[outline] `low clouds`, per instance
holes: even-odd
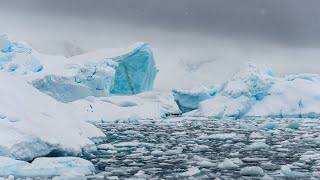
[[[63,17],[73,17],[90,21],[107,21],[112,20],[137,25],[167,29],[173,31],[185,31],[210,34],[215,33],[236,38],[240,36],[247,38],[254,38],[275,41],[289,45],[302,46],[308,46],[320,43],[320,37],[317,32],[320,32],[320,1],[316,0],[300,1],[302,0],[214,0],[129,0],[67,0],[30,0],[20,1],[16,0],[8,1],[1,0],[2,5],[1,9],[26,13],[28,14]]]
[[[278,74],[299,73],[305,72],[320,73],[320,54],[318,49],[320,45],[320,21],[319,0],[170,0],[56,0],[0,0],[0,17],[4,20],[0,25],[2,32],[8,33],[16,38],[28,41],[39,51],[54,54],[66,54],[65,42],[72,42],[71,54],[88,51],[100,48],[125,47],[137,41],[148,41],[151,45],[160,71],[155,83],[156,89],[187,88],[199,85],[208,85],[223,82],[238,70],[244,62],[251,61],[251,62],[272,64]]]

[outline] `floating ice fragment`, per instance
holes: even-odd
[[[221,134],[214,134],[207,136],[202,136],[202,138],[206,137],[207,138],[211,141],[223,141],[237,139],[240,137],[235,133],[223,133]]]
[[[275,123],[271,122],[272,123],[268,123],[261,125],[263,126],[258,127],[261,129],[270,130],[277,128],[279,126]]]
[[[299,129],[300,125],[299,122],[295,121],[296,122],[292,122],[287,125],[286,128],[295,129]]]
[[[261,167],[255,166],[251,166],[253,167],[247,167],[243,168],[240,170],[240,174],[246,176],[263,176],[264,174],[263,169]]]
[[[91,173],[95,171],[93,164],[89,161],[80,158],[74,157],[56,157],[52,158],[43,157],[35,159],[31,164],[30,164],[26,166],[19,170],[19,175],[27,177],[46,176],[55,176],[63,174],[72,171],[85,174],[86,175],[93,174]]]
[[[203,160],[205,161],[201,161],[196,164],[199,165],[201,167],[216,167],[217,165],[218,164],[207,161]]]
[[[96,147],[99,149],[105,150],[114,149],[114,146],[111,144],[101,144]]]
[[[281,166],[281,171],[284,176],[289,177],[296,178],[300,177],[304,177],[309,176],[307,175],[309,174],[295,171],[292,171],[290,167],[288,165],[285,165]]]
[[[251,139],[261,139],[265,137],[260,133],[258,132],[252,132],[249,137]]]
[[[3,176],[16,175],[20,169],[28,165],[30,163],[24,162],[26,161],[21,161],[6,157],[4,157],[0,156],[0,176]]]
[[[265,144],[267,143],[261,142],[255,142],[251,144],[245,147],[252,150],[266,149],[269,148],[269,145]]]
[[[200,173],[200,170],[196,167],[189,167],[187,171],[180,174],[182,176],[188,177],[196,175]]]
[[[178,148],[166,151],[167,156],[168,155],[172,155],[181,154],[183,151],[184,150],[180,147],[176,147]]]
[[[225,158],[224,161],[218,164],[218,168],[223,169],[234,169],[240,167],[237,165],[229,159],[227,158]]]
[[[88,179],[86,178],[84,173],[78,171],[70,170],[72,171],[65,172],[63,173],[59,176],[54,177],[52,180],[84,180]]]

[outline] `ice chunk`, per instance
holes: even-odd
[[[181,176],[185,176],[188,177],[196,175],[200,173],[200,170],[196,167],[189,167],[187,171],[180,174]]]
[[[8,52],[10,49],[11,43],[7,36],[3,34],[0,34],[0,51],[3,52]]]
[[[309,174],[295,171],[292,171],[290,167],[288,165],[285,165],[281,166],[281,171],[284,176],[289,177],[296,178],[300,177],[304,177],[309,176],[307,175]]]
[[[147,119],[158,119],[166,117],[170,115],[179,114],[180,111],[174,101],[171,93],[151,91],[147,91],[136,95],[127,96],[111,96],[107,97],[95,98],[91,102],[86,100],[78,100],[68,104],[82,113],[83,111],[83,115],[86,120],[96,122],[111,122],[120,120],[123,121],[133,121]]]
[[[84,173],[78,171],[70,170],[72,171],[68,171],[63,173],[59,176],[54,177],[53,180],[84,180],[88,179],[86,178]]]
[[[269,130],[277,128],[279,126],[275,123],[271,122],[270,123],[266,123],[260,126],[259,128],[262,129]]]
[[[237,139],[240,137],[235,133],[224,133],[222,134],[214,134],[206,136],[203,136],[203,138],[205,137],[209,139],[211,141],[223,141],[235,139]]]
[[[181,147],[177,147],[177,148],[166,151],[167,156],[168,155],[173,155],[180,154],[184,151],[183,150]]]
[[[65,76],[53,75],[48,75],[42,78],[37,79],[32,82],[33,86],[45,93],[62,102],[69,102],[84,98],[90,96],[94,96],[98,97],[105,96],[109,95],[110,89],[113,85],[114,81],[115,71],[112,67],[104,65],[105,61],[98,63],[92,63],[86,64],[82,67],[80,67],[74,75],[70,77]]]
[[[265,137],[260,133],[258,132],[252,132],[249,137],[251,139],[261,139]]]
[[[299,122],[295,122],[297,121],[293,122],[292,122],[287,125],[286,128],[297,129],[299,129],[300,125]]]
[[[97,148],[100,149],[106,150],[113,149],[114,149],[114,146],[111,144],[100,144],[102,145],[98,145]]]
[[[35,159],[32,163],[27,166],[24,167],[19,170],[19,176],[31,177],[42,176],[42,177],[49,176],[55,176],[63,174],[71,171],[88,175],[95,171],[93,164],[89,161],[80,158],[72,157],[62,157],[48,158],[42,157],[44,158],[39,158]]]
[[[215,167],[218,165],[209,161],[204,161],[206,160],[202,161],[201,161],[196,164],[202,167]]]
[[[227,158],[225,158],[224,161],[218,164],[218,168],[223,169],[234,169],[240,167],[234,163],[234,162]]]
[[[139,171],[135,174],[133,175],[138,178],[148,179],[150,176],[151,175],[148,175],[143,171],[141,170]]]
[[[269,145],[265,144],[267,143],[261,142],[255,142],[251,144],[247,146],[245,146],[249,149],[254,150],[265,149],[269,148]]]
[[[243,168],[240,170],[240,174],[246,176],[263,176],[264,174],[263,169],[261,167],[255,166],[251,166],[253,167],[247,167]]]
[[[6,176],[18,174],[16,173],[22,168],[28,165],[30,163],[24,162],[26,161],[21,161],[6,157],[4,157],[0,156],[0,176]]]
[[[191,111],[197,109],[198,107],[199,102],[210,98],[214,96],[219,90],[217,87],[209,88],[207,88],[203,86],[202,86],[198,88],[193,88],[193,89],[189,91],[185,91],[180,89],[175,89],[173,90],[174,98],[175,101],[179,107],[179,108],[183,113]]]

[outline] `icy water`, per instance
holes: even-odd
[[[274,179],[320,179],[320,120],[314,119],[296,120],[292,119],[270,120],[220,120],[174,118],[165,120],[151,121],[143,121],[127,123],[117,123],[97,124],[106,135],[104,141],[97,145],[98,149],[92,156],[91,160],[95,165],[98,171],[96,175],[87,177],[91,179],[196,179]],[[251,167],[256,166],[255,170],[245,171],[244,167]]]

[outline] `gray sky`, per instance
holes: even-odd
[[[318,49],[320,44],[320,0],[314,0],[112,0],[0,0],[0,16],[5,20],[0,26],[5,32],[28,41],[42,52],[59,53],[59,44],[65,40],[76,40],[79,45],[87,51],[104,47],[124,47],[135,41],[148,41],[154,49],[156,60],[160,70],[159,76],[156,82],[156,87],[168,89],[176,87],[191,87],[197,85],[219,83],[232,75],[244,61],[251,61],[261,63],[271,63],[280,74],[306,72],[318,72],[320,68],[314,66],[320,58]]]

